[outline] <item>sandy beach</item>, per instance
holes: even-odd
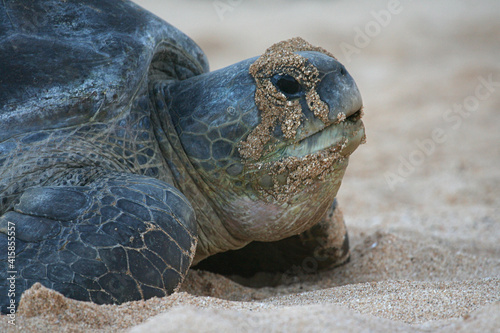
[[[15,327],[9,325],[5,316],[0,317],[0,331],[39,332],[317,332],[500,332],[500,2],[496,0],[467,1],[379,1],[184,1],[136,0],[139,4],[176,26],[196,41],[206,53],[213,70],[259,54],[275,42],[297,36],[332,52],[354,77],[363,96],[367,142],[353,154],[337,198],[344,215],[351,242],[351,261],[330,271],[318,271],[305,266],[288,275],[260,275],[250,280],[236,282],[228,277],[202,271],[191,270],[180,292],[165,298],[103,306],[70,300],[37,284],[25,293],[18,310]]]

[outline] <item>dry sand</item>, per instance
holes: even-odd
[[[204,272],[191,271],[181,292],[165,298],[114,306],[102,306],[70,300],[42,287],[34,287],[25,294],[19,309],[16,329],[24,332],[47,331],[112,331],[129,329],[133,332],[262,332],[337,332],[422,332],[500,332],[500,5],[499,1],[400,1],[399,12],[378,28],[373,13],[388,9],[388,1],[277,1],[272,3],[251,1],[143,1],[138,2],[174,24],[197,41],[207,53],[214,69],[259,54],[274,42],[298,35],[331,51],[345,64],[358,83],[364,99],[368,142],[354,153],[338,197],[351,236],[352,258],[349,263],[334,270],[305,275],[300,269],[297,276],[263,276],[251,283],[278,282],[275,287],[253,288],[245,287],[224,277]],[[232,9],[218,16],[213,4],[229,4]],[[368,29],[372,35],[361,44],[355,31]],[[341,50],[342,42],[358,49],[350,55]],[[1,316],[0,331],[9,329],[6,318]],[[484,85],[485,80],[499,83]]]

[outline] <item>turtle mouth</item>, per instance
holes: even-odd
[[[349,155],[365,140],[364,124],[361,120],[363,112],[359,109],[348,117],[341,116],[335,121],[307,136],[300,138],[294,142],[276,151],[274,158],[261,162],[253,164],[256,188],[263,194],[267,196],[267,200],[282,202],[289,202],[298,195],[304,191],[331,191],[336,193],[346,167]]]
[[[338,121],[332,123],[320,130],[308,135],[285,147],[285,157],[291,156],[299,158],[333,148],[337,146],[340,156],[345,157],[349,156],[358,146],[364,142],[365,138],[364,126],[361,120],[363,113],[361,108],[347,117],[341,115]]]
[[[362,118],[363,112],[362,108],[360,108],[360,109],[348,117],[347,116],[346,121],[356,122]]]

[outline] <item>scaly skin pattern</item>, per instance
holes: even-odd
[[[0,144],[2,155],[0,167],[0,196],[2,200],[0,223],[0,247],[7,249],[9,225],[15,225],[16,239],[16,254],[13,269],[8,269],[7,252],[2,253],[4,266],[0,272],[0,293],[3,301],[8,293],[8,271],[16,271],[16,304],[24,290],[39,282],[72,298],[100,303],[115,303],[170,294],[179,286],[191,264],[196,245],[197,233],[194,210],[183,194],[171,185],[173,178],[159,148],[150,114],[152,107],[145,86],[140,96],[134,101],[127,116],[108,123],[94,123],[53,131],[41,131],[16,136]]]
[[[172,178],[158,148],[152,124],[148,113],[149,103],[147,96],[143,96],[142,101],[137,100],[130,115],[110,123],[100,123],[88,124],[62,129],[56,131],[50,130],[31,132],[25,135],[19,135],[0,143],[2,154],[0,169],[0,195],[2,199],[0,213],[4,212],[12,206],[12,202],[27,188],[34,186],[60,185],[65,186],[77,186],[85,184],[91,179],[108,170],[141,174],[157,178],[171,183]],[[141,108],[140,103],[146,104]]]
[[[193,234],[196,230],[194,222],[194,212],[184,200],[183,195],[163,182],[137,175],[118,173],[108,175],[84,186],[54,186],[34,187],[24,192],[14,209],[1,216],[0,225],[8,227],[10,221],[15,221],[18,253],[15,266],[19,279],[16,291],[21,292],[35,282],[39,282],[72,298],[99,303],[116,303],[165,295],[175,290],[190,266],[195,245]],[[2,279],[7,280],[8,271],[3,270]],[[31,231],[36,226],[37,232]]]

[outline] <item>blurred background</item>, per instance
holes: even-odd
[[[297,36],[332,52],[347,68],[356,81],[363,96],[367,142],[353,154],[338,197],[354,242],[361,239],[360,235],[371,230],[384,230],[413,233],[417,230],[425,230],[426,234],[442,239],[453,233],[458,249],[475,248],[499,256],[500,223],[500,0],[464,1],[403,0],[315,1],[253,1],[245,0],[197,1],[135,0],[139,4],[177,27],[197,42],[207,55],[213,70],[259,54],[275,42]]]

